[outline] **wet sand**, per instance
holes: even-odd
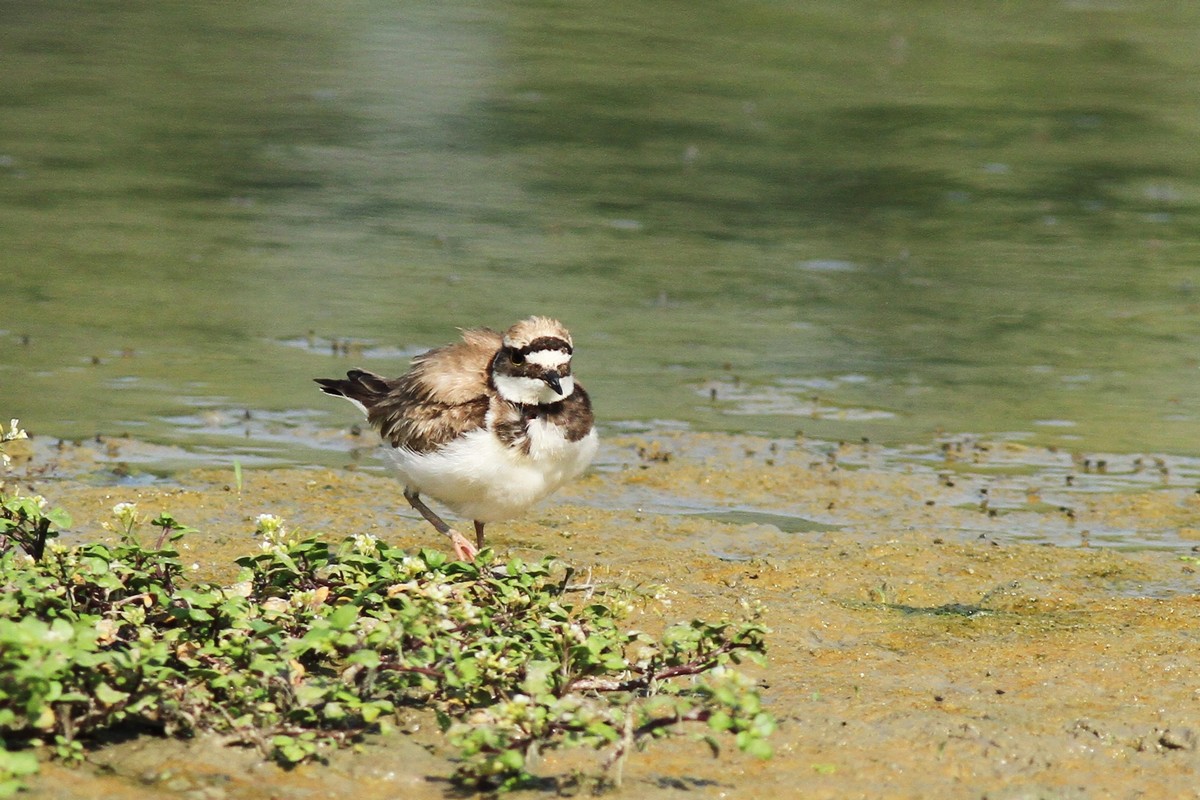
[[[730,750],[714,760],[704,746],[684,739],[656,744],[629,759],[617,798],[1069,798],[1200,797],[1200,564],[1190,544],[1200,533],[1200,497],[1193,486],[1150,485],[1117,491],[1087,491],[1091,474],[1068,456],[1021,453],[1012,445],[974,445],[947,451],[944,460],[893,459],[867,445],[843,446],[684,434],[610,440],[598,469],[520,522],[489,526],[489,542],[504,556],[559,555],[595,582],[664,587],[669,606],[653,603],[628,623],[641,629],[680,618],[738,616],[743,603],[762,603],[771,630],[763,698],[780,722],[774,759],[760,763]],[[266,511],[333,538],[365,530],[400,546],[443,546],[437,535],[405,510],[395,481],[363,469],[282,469],[245,472],[239,493],[232,470],[193,471],[147,487],[99,485],[88,455],[76,451],[32,485],[76,517],[72,537],[97,538],[114,502],[133,501],[148,515],[164,509],[199,531],[184,541],[198,578],[230,579],[232,559],[255,548],[253,518]],[[337,752],[328,763],[284,772],[247,750],[223,748],[210,741],[168,742],[146,737],[97,748],[81,770],[47,765],[30,798],[168,798],[444,797],[451,765],[430,717],[416,713],[403,721],[406,733],[373,738],[358,752]],[[1105,532],[1131,531],[1160,549],[1101,546]],[[538,772],[559,775],[579,760],[571,755],[546,757]]]

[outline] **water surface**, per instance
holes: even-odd
[[[1085,451],[1198,453],[1200,300],[1197,296],[1200,98],[1200,7],[1088,2],[982,4],[844,2],[687,4],[411,3],[83,5],[52,1],[8,3],[0,30],[7,79],[0,88],[0,249],[4,254],[0,348],[0,414],[21,417],[32,431],[67,437],[120,434],[300,463],[321,457],[303,444],[309,428],[348,425],[353,412],[318,395],[308,379],[357,366],[398,374],[411,354],[450,339],[461,325],[505,326],[526,313],[550,313],[567,321],[578,340],[578,369],[610,427],[674,426],[894,443],[930,442],[939,431],[987,433]]]

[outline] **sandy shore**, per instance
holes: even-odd
[[[714,761],[705,747],[683,740],[656,745],[630,759],[618,797],[640,798],[1071,798],[1200,797],[1200,555],[1187,546],[1200,526],[1200,497],[1192,486],[1159,485],[1087,492],[1091,469],[1058,454],[1014,454],[1008,446],[977,445],[947,451],[945,459],[898,459],[857,444],[853,447],[681,434],[609,441],[600,468],[519,523],[490,526],[489,539],[502,555],[558,555],[599,582],[662,586],[671,602],[630,623],[645,628],[656,620],[737,615],[743,603],[762,603],[772,631],[764,697],[780,722],[774,759],[761,763],[729,752]],[[75,516],[74,537],[99,537],[114,502],[135,501],[147,514],[165,510],[200,531],[184,542],[199,578],[231,578],[232,559],[253,549],[253,518],[266,511],[333,538],[364,529],[401,546],[442,546],[436,535],[404,510],[397,484],[365,470],[291,469],[247,471],[239,493],[231,470],[189,472],[148,487],[98,485],[85,454],[75,453],[31,484]],[[426,718],[408,720],[407,734],[370,741],[360,753],[340,752],[327,764],[283,772],[247,751],[144,738],[99,748],[84,769],[47,766],[30,798],[158,798],[444,797],[449,754]],[[1163,549],[1098,546],[1106,532],[1132,531]],[[549,758],[539,771],[551,775],[566,766]]]

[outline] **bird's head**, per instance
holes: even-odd
[[[559,402],[574,392],[574,380],[571,374],[572,340],[566,328],[556,320],[543,317],[531,317],[515,324],[504,333],[502,346],[491,363],[491,379],[498,393],[506,400],[526,405],[543,405]]]

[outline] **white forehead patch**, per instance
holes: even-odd
[[[561,367],[570,362],[571,357],[570,353],[560,349],[554,349],[552,350],[536,350],[527,354],[526,360],[531,363],[536,364],[546,369],[556,369]]]

